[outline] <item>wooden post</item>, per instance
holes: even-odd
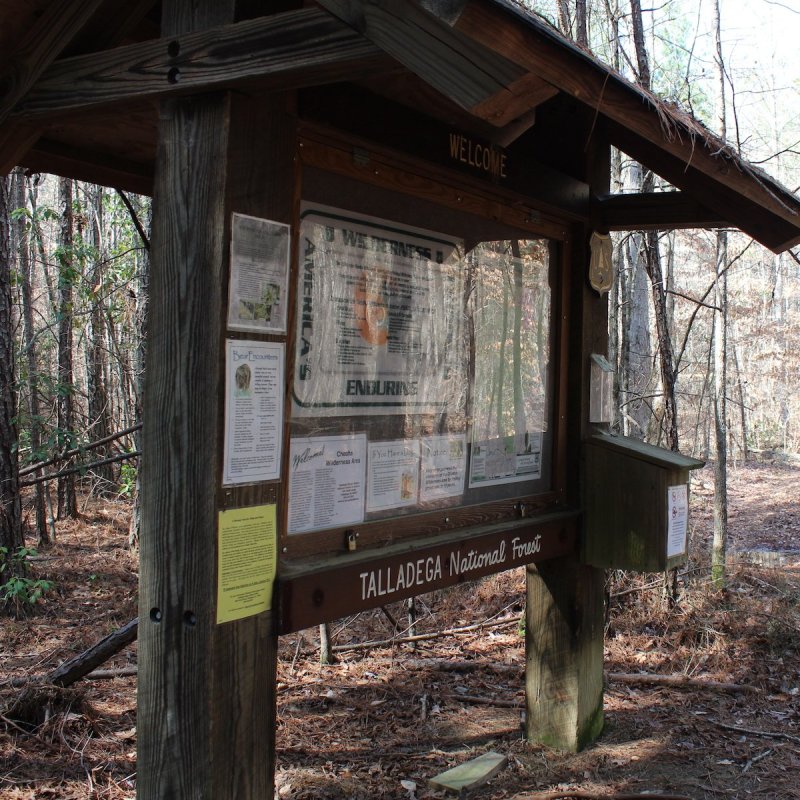
[[[578,751],[597,737],[603,728],[603,604],[604,574],[602,570],[580,565],[572,557],[545,562],[527,568],[526,641],[526,735],[528,739],[559,749]]]
[[[284,96],[256,97],[219,93],[175,99],[162,103],[152,242],[151,314],[144,405],[140,598],[137,793],[141,800],[205,798],[247,800],[273,798],[277,637],[271,612],[216,625],[217,518],[219,510],[277,501],[281,488],[270,484],[221,489],[224,398],[224,344],[231,212],[239,212],[289,222],[293,195],[293,122],[286,114]],[[164,4],[165,35],[174,35],[178,46],[180,32],[233,20],[227,3],[176,0]]]
[[[563,750],[578,751],[598,736],[603,726],[604,571],[580,563],[578,554],[527,568],[526,639],[526,738]],[[580,458],[582,443],[592,431],[589,422],[590,354],[607,352],[607,297],[600,297],[588,284],[590,226],[574,225],[565,255],[565,278],[571,285],[569,302],[568,381],[569,391],[565,407],[567,422],[567,503],[581,507],[584,487]],[[574,123],[565,129],[576,131],[571,154],[576,164],[583,163],[584,176],[595,194],[607,193],[610,176],[610,150],[604,128],[594,125],[592,116],[579,106],[568,110]],[[584,128],[578,121],[583,113]]]

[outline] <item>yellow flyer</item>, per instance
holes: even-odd
[[[271,609],[273,585],[276,573],[277,548],[276,525],[276,506],[272,504],[218,512],[218,559],[217,624],[238,620]]]

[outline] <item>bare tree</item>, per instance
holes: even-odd
[[[12,203],[16,216],[13,222],[14,240],[18,266],[18,278],[22,303],[23,341],[26,371],[28,425],[32,457],[34,461],[42,459],[42,423],[40,403],[39,368],[37,358],[36,335],[34,320],[32,277],[32,260],[30,256],[26,219],[22,212],[26,207],[26,186],[27,180],[22,169],[17,168],[12,175]],[[38,482],[34,489],[34,501],[37,538],[40,546],[46,546],[51,541],[47,525],[44,483]]]
[[[58,253],[59,271],[58,344],[58,420],[59,436],[64,452],[72,447],[73,443],[73,347],[72,325],[73,321],[73,286],[75,273],[73,239],[73,188],[71,179],[59,178],[59,200],[61,217]],[[68,474],[58,478],[58,518],[77,517],[77,501],[74,474]]]
[[[712,549],[712,579],[716,588],[724,588],[726,581],[726,558],[728,534],[727,515],[727,400],[726,396],[727,374],[728,297],[727,280],[728,248],[727,231],[718,230],[716,240],[716,294],[713,330],[714,354],[714,413],[715,447],[714,470],[715,488],[713,518],[714,535]],[[717,110],[719,133],[724,141],[726,134],[725,72],[721,40],[721,24],[719,0],[713,0],[714,25],[718,78]]]
[[[17,443],[14,353],[14,330],[12,288],[12,263],[9,198],[9,180],[3,176],[0,180],[0,544],[7,554],[13,553],[24,544],[21,520],[21,503],[19,485]]]
[[[112,431],[112,424],[106,376],[108,372],[104,302],[105,284],[104,276],[105,260],[103,241],[104,211],[103,206],[103,188],[98,186],[85,186],[87,211],[90,215],[90,232],[93,262],[89,274],[91,292],[87,347],[88,434],[90,439],[95,441],[108,437]],[[107,492],[111,487],[114,477],[111,464],[104,464],[93,469],[100,480],[100,492]],[[97,452],[98,460],[103,458],[107,453],[104,449]]]

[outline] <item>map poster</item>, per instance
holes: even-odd
[[[460,260],[463,248],[457,239],[333,209],[318,207],[305,209],[301,216],[298,253],[299,264],[293,416],[340,416],[380,414],[464,412],[466,393],[466,348],[464,340],[464,289]]]
[[[542,432],[532,433],[519,434],[473,442],[471,452],[469,479],[469,488],[510,483],[541,478],[542,473],[542,464],[541,460]]]
[[[226,347],[225,431],[223,474],[223,486],[280,479],[283,425],[284,372],[284,347],[281,343],[233,340],[227,340]]]
[[[287,322],[287,298],[290,246],[290,226],[272,221],[235,213],[232,217],[228,319],[228,329],[265,333],[285,333]]]
[[[425,502],[438,499],[463,495],[465,486],[466,464],[466,435],[445,435],[429,436],[422,439],[421,481],[420,494],[420,501]]]
[[[367,459],[367,439],[365,433],[310,438],[298,437],[290,440],[289,476],[288,532],[292,534],[359,523],[364,521],[366,463]]]
[[[368,452],[367,512],[371,512],[417,505],[419,491],[420,443],[415,440],[398,440],[382,442],[369,442]]]

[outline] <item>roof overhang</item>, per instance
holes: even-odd
[[[568,96],[590,111],[612,143],[681,190],[645,196],[606,196],[591,199],[591,221],[599,229],[737,226],[777,253],[800,243],[800,204],[796,196],[742,159],[689,116],[667,107],[567,40],[534,15],[505,0],[320,0],[320,7],[301,8],[177,37],[158,38],[153,0],[122,4],[109,0],[34,2],[31,11],[20,14],[18,3],[0,0],[0,97],[0,173],[17,164],[148,193],[154,168],[158,101],[168,97],[224,89],[270,91],[348,83],[379,86],[384,97],[403,104],[402,87],[413,76],[432,116],[457,108],[459,122],[506,147],[535,125],[537,110],[558,96]]]

